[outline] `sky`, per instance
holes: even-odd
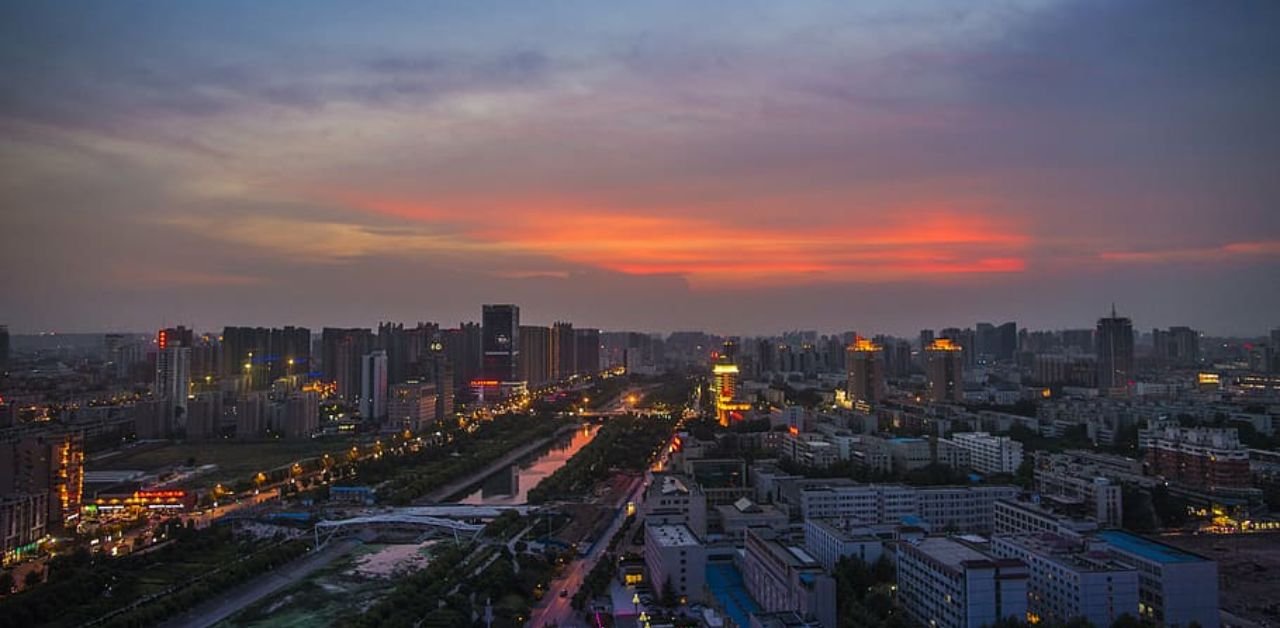
[[[755,2],[139,2],[7,2],[0,5],[0,322],[15,332],[141,330],[167,325],[371,325],[380,320],[476,321],[482,302],[516,302],[530,325],[563,320],[608,329],[758,334],[793,329],[911,334],[920,329],[1014,320],[1033,329],[1089,327],[1114,304],[1141,329],[1187,324],[1213,334],[1261,334],[1280,322],[1280,4],[1264,0],[1216,3],[1174,0]]]

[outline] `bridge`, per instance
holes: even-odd
[[[484,529],[483,525],[463,522],[453,519],[422,514],[398,512],[389,512],[338,520],[323,520],[316,523],[314,530],[316,548],[322,547],[334,538],[364,531],[389,532],[398,532],[416,535],[418,543],[441,533],[452,533],[456,542],[464,535],[470,539],[475,537]]]

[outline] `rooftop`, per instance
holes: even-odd
[[[1119,530],[1107,530],[1099,532],[1097,536],[1119,551],[1134,555],[1144,559],[1163,564],[1184,563],[1206,561],[1207,559],[1156,541]]]
[[[663,525],[648,526],[652,537],[657,544],[666,547],[683,547],[696,546],[700,544],[696,537],[687,525],[681,524]]]
[[[737,626],[744,627],[749,625],[749,616],[760,611],[758,604],[748,594],[741,574],[732,563],[709,563],[705,567],[705,577],[706,585],[712,596]]]
[[[967,561],[990,561],[990,557],[978,551],[960,543],[946,538],[924,538],[915,547],[945,565],[959,571],[964,569],[963,563]]]

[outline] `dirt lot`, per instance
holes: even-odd
[[[1230,613],[1265,626],[1280,626],[1280,567],[1280,533],[1261,533],[1238,535],[1181,535],[1161,537],[1162,541],[1186,550],[1217,560],[1219,564],[1220,606]]]

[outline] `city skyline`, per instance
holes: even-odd
[[[1279,9],[1273,4],[1055,2],[1039,0],[958,7],[945,3],[651,4],[619,10],[586,4],[459,6],[390,5],[353,14],[341,4],[110,4],[65,11],[38,3],[0,8],[0,65],[4,227],[0,232],[0,318],[16,332],[152,329],[169,323],[355,325],[384,320],[470,320],[476,303],[520,303],[539,323],[564,318],[599,328],[756,334],[784,328],[867,328],[903,335],[952,321],[1009,320],[1044,329],[1088,327],[1114,302],[1142,329],[1185,324],[1212,334],[1254,335],[1274,327],[1280,303],[1280,186],[1268,170],[1280,157],[1276,114]]]

